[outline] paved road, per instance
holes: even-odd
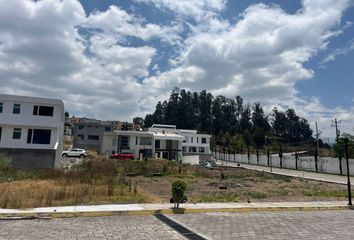
[[[182,224],[189,229],[209,239],[221,240],[234,239],[245,239],[249,240],[272,239],[276,240],[285,239],[301,240],[306,239],[318,240],[323,239],[354,239],[354,211],[346,210],[341,211],[308,211],[302,212],[298,211],[260,212],[216,213],[187,214],[183,215],[167,215],[169,218]],[[153,216],[112,216],[110,217],[74,218],[63,219],[39,220],[0,221],[0,239],[83,239],[87,240],[94,239],[127,239],[131,240],[140,239],[144,240],[155,239],[184,239],[183,237]]]
[[[73,218],[62,219],[38,220],[0,221],[0,239],[24,239],[28,240],[41,239],[65,240],[76,239],[83,239],[87,240],[100,239],[119,239],[126,240],[155,239],[178,240],[184,238],[159,220],[152,216],[112,216],[110,217]]]
[[[178,215],[168,216],[197,233],[202,234],[210,239],[221,240],[234,239],[243,240],[258,240],[262,239],[283,240],[290,239],[295,240],[312,239],[310,240],[335,239],[346,240],[354,239],[354,230],[353,226],[354,220],[354,211],[346,210],[341,211],[314,211],[302,212],[298,211],[268,212],[253,212],[231,213],[206,213],[200,214]]]

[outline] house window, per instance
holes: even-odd
[[[186,152],[186,147],[184,145],[182,148],[182,152]]]
[[[160,140],[155,140],[155,148],[158,149],[160,148]]]
[[[197,143],[199,143],[199,139],[200,138],[196,137]]]
[[[115,147],[117,146],[117,139],[115,136],[112,140],[112,146]]]
[[[191,137],[191,143],[193,143],[193,137]]]
[[[121,136],[120,145],[121,143],[121,148],[129,148],[129,137],[127,136]]]
[[[28,129],[27,139],[27,143],[32,144],[50,144],[51,134],[51,130],[41,129]]]
[[[135,139],[135,144],[137,147],[138,143],[138,135]]]
[[[2,131],[2,127],[0,127],[0,143],[1,141]]]
[[[80,134],[78,136],[77,134],[77,139],[80,140],[84,140],[84,135]]]
[[[13,139],[21,139],[21,128],[14,128],[13,135]]]
[[[54,107],[48,106],[36,106],[36,104],[33,108],[33,115],[46,116],[53,116],[54,111]]]
[[[111,132],[112,130],[112,128],[110,127],[105,127],[105,132]]]
[[[0,102],[0,113],[4,112],[3,111],[3,104],[4,103]]]
[[[205,151],[204,147],[199,147],[199,153],[204,153]]]
[[[82,130],[84,127],[84,125],[79,125],[78,128],[80,130]]]
[[[88,140],[99,140],[99,136],[97,135],[88,135]]]
[[[189,147],[189,152],[191,152],[195,153],[196,151],[196,147]]]
[[[152,139],[149,137],[141,137],[140,140],[140,145],[151,145]]]
[[[21,109],[21,105],[19,104],[14,104],[13,107],[13,114],[20,114]]]
[[[205,144],[206,144],[206,138],[202,138],[202,143]]]

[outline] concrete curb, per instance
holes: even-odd
[[[354,210],[354,207],[345,205],[341,206],[306,206],[302,207],[296,206],[272,207],[251,207],[229,208],[194,208],[166,209],[136,210],[114,211],[101,211],[71,212],[35,213],[22,213],[0,214],[0,220],[26,220],[37,219],[44,220],[42,219],[61,218],[88,217],[98,217],[120,215],[130,215],[143,216],[152,215],[156,213],[157,211],[162,214],[192,214],[199,213],[222,212],[226,212],[233,213],[242,212],[265,211],[319,211],[342,210]]]

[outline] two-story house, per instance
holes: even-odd
[[[56,168],[60,167],[60,163],[63,140],[64,116],[64,105],[62,100],[21,96],[0,94],[0,153],[5,154],[12,160],[12,164],[15,168],[28,169],[51,168]]]
[[[101,154],[109,154],[119,152],[130,152],[134,154],[135,158],[139,158],[142,154],[143,157],[153,157],[167,159],[181,160],[183,156],[193,155],[206,156],[211,154],[210,147],[210,141],[211,135],[205,134],[198,134],[196,130],[177,129],[175,125],[154,124],[146,131],[117,131],[104,133],[101,148]]]

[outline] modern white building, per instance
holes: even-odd
[[[153,124],[151,128],[149,128],[148,132],[164,132],[162,131],[175,133],[184,137],[184,139],[182,143],[182,151],[183,155],[196,155],[211,154],[210,145],[210,143],[211,135],[205,134],[198,134],[196,130],[177,129],[175,125],[174,125]]]
[[[155,124],[146,131],[124,131],[106,132],[104,133],[101,147],[101,154],[107,154],[127,152],[133,153],[136,158],[142,157],[151,157],[174,160],[181,160],[183,155],[199,155],[210,154],[210,135],[202,134],[197,134],[197,130],[188,130],[176,129],[176,126],[170,125],[161,125]]]
[[[10,95],[0,94],[0,152],[9,156],[12,160],[12,165],[16,168],[27,169],[50,168],[56,168],[60,167],[60,161],[63,142],[64,116],[64,105],[62,100],[42,98]]]

